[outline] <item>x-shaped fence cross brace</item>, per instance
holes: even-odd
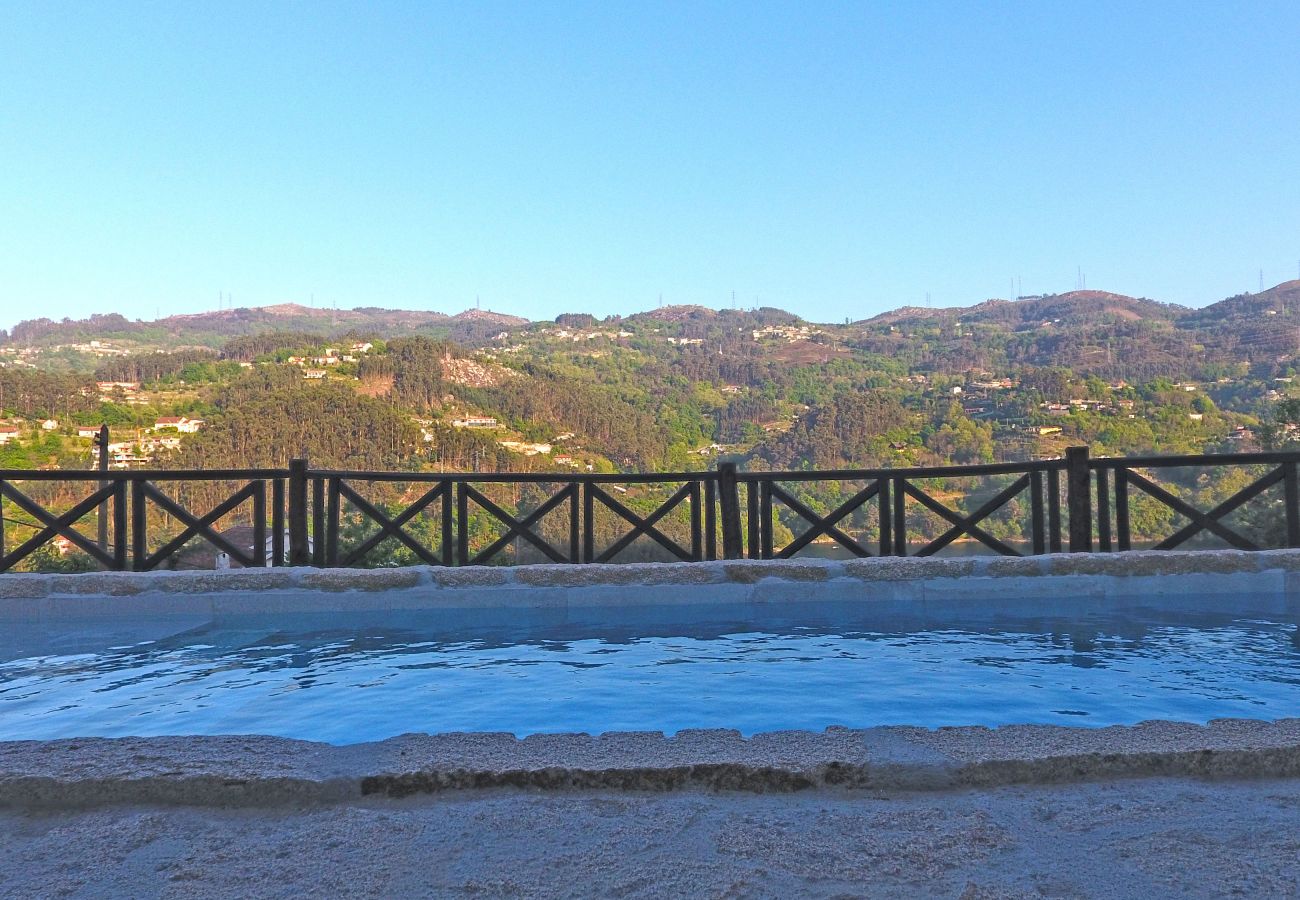
[[[1208,513],[1202,512],[1146,478],[1128,469],[1119,470],[1119,477],[1136,486],[1160,502],[1191,520],[1189,524],[1156,545],[1155,549],[1172,549],[1203,530],[1207,530],[1223,539],[1234,547],[1244,550],[1259,550],[1258,545],[1218,521],[1283,479],[1285,475],[1284,467],[1279,467],[1222,502]]]
[[[880,482],[876,481],[872,485],[857,493],[825,516],[820,516],[774,482],[770,486],[771,496],[784,503],[799,516],[809,522],[811,527],[776,554],[777,558],[789,558],[823,534],[830,537],[857,557],[866,557],[872,555],[862,545],[835,525],[877,495],[880,490]]]
[[[686,550],[662,533],[655,525],[684,500],[692,495],[692,483],[684,485],[661,506],[648,516],[642,517],[595,485],[589,483],[587,488],[589,497],[600,502],[632,526],[632,530],[622,536],[591,562],[609,562],[642,535],[650,537],[667,550],[684,561],[695,561],[698,557],[692,552]]]
[[[521,537],[543,552],[553,562],[575,562],[579,561],[561,553],[531,529],[546,515],[566,500],[573,504],[577,502],[577,484],[571,484],[562,489],[531,513],[521,519],[517,519],[470,485],[461,483],[459,497],[463,530],[465,526],[466,504],[470,499],[507,526],[507,532],[468,561],[464,558],[467,554],[466,545],[462,543],[462,564],[476,565],[486,561],[505,547],[516,537]]]
[[[357,547],[351,550],[338,565],[349,566],[362,559],[373,549],[389,536],[394,537],[427,564],[438,565],[442,562],[427,548],[414,539],[405,531],[404,526],[434,501],[441,498],[446,505],[450,499],[450,482],[443,482],[432,488],[395,517],[390,517],[363,497],[340,478],[337,483],[338,494],[350,501],[367,517],[380,526],[379,531],[369,537]],[[442,538],[444,545],[451,539],[449,534],[444,534]]]
[[[143,498],[151,499],[165,511],[187,525],[183,531],[153,554],[135,560],[136,570],[149,571],[195,536],[199,536],[246,567],[261,567],[265,561],[258,556],[265,553],[265,548],[254,546],[251,552],[246,552],[229,541],[212,527],[218,521],[245,501],[253,497],[257,490],[257,482],[251,482],[201,517],[195,515],[147,481],[137,481],[138,489],[143,492]]]
[[[89,496],[61,515],[55,516],[8,483],[0,480],[0,493],[36,519],[45,527],[0,560],[0,571],[5,571],[52,538],[58,536],[64,537],[106,567],[114,568],[114,559],[97,545],[76,531],[72,526],[83,517],[106,502],[119,490],[116,485],[107,485]]]
[[[930,556],[964,534],[971,536],[1002,555],[1019,556],[1024,555],[979,527],[978,524],[1030,485],[1030,475],[1025,474],[986,502],[973,512],[964,516],[941,504],[907,481],[899,479],[902,491],[951,524],[951,528],[917,552],[916,556]]]

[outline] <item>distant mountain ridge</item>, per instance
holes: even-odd
[[[260,307],[231,309],[190,314],[177,314],[157,320],[155,324],[201,321],[212,317],[252,321],[261,319],[272,320],[278,325],[287,319],[309,319],[321,322],[366,323],[377,321],[393,321],[407,323],[485,322],[506,327],[515,327],[529,323],[525,318],[474,308],[452,315],[435,311],[401,310],[376,307],[360,307],[345,309],[308,307],[293,302]]]
[[[1186,307],[1102,291],[1080,290],[1057,295],[1045,295],[1021,298],[1016,300],[991,299],[969,307],[930,308],[904,307],[861,321],[862,325],[883,324],[892,325],[913,320],[958,319],[964,322],[1027,325],[1046,322],[1077,323],[1084,321],[1096,321],[1105,317],[1131,321],[1145,320],[1176,321],[1181,315],[1193,311]]]
[[[1201,326],[1245,319],[1254,319],[1270,313],[1292,317],[1300,316],[1300,279],[1284,282],[1256,294],[1244,293],[1214,303],[1200,309],[1190,310],[1182,317],[1183,324],[1190,326]]]
[[[1093,370],[1098,358],[1148,357],[1166,367],[1192,350],[1202,360],[1265,362],[1300,351],[1300,280],[1292,280],[1254,294],[1240,294],[1198,309],[1098,290],[1083,290],[1009,300],[991,299],[968,307],[928,308],[906,306],[848,324],[815,325],[824,338],[841,346],[888,354],[899,352],[899,341],[943,340],[947,350],[926,352],[946,357],[952,366],[963,360],[979,365],[981,336],[1014,343],[1016,358],[1033,365],[1071,365]],[[351,336],[371,338],[421,334],[472,346],[485,346],[501,333],[533,326],[526,318],[475,308],[452,315],[432,310],[401,310],[372,307],[337,309],[285,304],[171,315],[151,322],[131,321],[117,314],[96,315],[80,320],[31,319],[0,335],[6,344],[21,347],[72,345],[93,340],[118,340],[148,347],[219,347],[229,338],[271,331],[295,331],[337,338]],[[651,325],[679,335],[706,336],[711,333],[792,325],[813,325],[793,314],[770,306],[754,310],[714,309],[698,305],[675,305],[608,318],[604,321]],[[569,313],[559,318],[570,322],[583,316]]]
[[[472,308],[452,316],[438,311],[402,310],[368,307],[345,309],[310,307],[290,302],[261,307],[246,307],[171,315],[152,321],[131,321],[117,314],[95,315],[79,320],[32,319],[20,322],[6,335],[6,342],[19,346],[68,344],[97,339],[133,340],[148,343],[164,341],[177,345],[218,347],[227,338],[267,331],[325,332],[336,335],[354,332],[360,335],[425,334],[471,343],[484,340],[503,329],[529,324],[525,318]]]

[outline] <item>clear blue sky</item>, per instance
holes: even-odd
[[[1071,290],[1082,265],[1088,286],[1198,306],[1257,286],[1295,278],[1300,254],[1300,3],[644,3],[63,3],[0,2],[0,322],[116,311],[135,318],[216,308],[219,290],[248,306],[290,301],[458,310],[474,305],[540,318],[566,311],[629,312],[664,303],[779,305],[816,320],[855,319],[902,304],[958,305],[1009,294],[1018,276],[1026,293]]]

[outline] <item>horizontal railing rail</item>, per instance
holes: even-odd
[[[531,562],[586,563],[643,559],[677,561],[790,558],[820,545],[851,556],[930,556],[962,542],[999,555],[1131,550],[1135,545],[1134,504],[1141,504],[1148,522],[1164,523],[1168,534],[1140,534],[1153,549],[1173,549],[1209,539],[1244,550],[1300,546],[1300,452],[1091,458],[1086,448],[1070,448],[1064,458],[974,465],[787,471],[740,471],[730,462],[709,471],[635,474],[560,472],[498,473],[369,471],[313,468],[302,458],[281,469],[0,470],[0,572],[13,571],[39,551],[82,554],[84,564],[104,569],[145,571],[165,566],[354,566],[417,563],[451,566]],[[1179,468],[1236,469],[1234,485],[1197,506],[1197,493],[1167,474]],[[1256,514],[1243,524],[1243,510]]]
[[[154,469],[109,470],[102,472],[90,470],[52,469],[25,470],[0,469],[0,481],[63,482],[104,481],[108,482],[159,481],[207,481],[285,478],[289,476],[291,469],[204,469],[198,470]]]
[[[541,483],[650,484],[683,480],[717,480],[717,471],[703,471],[672,473],[600,473],[544,472],[510,473],[418,472],[311,469],[313,477],[334,477],[381,482],[420,482],[429,483],[442,481],[488,483]]]

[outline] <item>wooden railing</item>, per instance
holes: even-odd
[[[724,558],[789,558],[826,543],[854,556],[929,556],[963,540],[1000,555],[1129,550],[1134,542],[1129,502],[1139,495],[1187,521],[1151,543],[1156,549],[1174,549],[1201,535],[1247,551],[1271,546],[1300,547],[1300,452],[1090,459],[1086,448],[1071,448],[1064,459],[962,466],[791,472],[743,472],[726,462],[713,471],[659,474],[365,472],[315,469],[299,458],[284,469],[83,471],[0,471],[0,572],[11,571],[41,548],[58,542],[103,569],[145,571],[173,564],[197,540],[238,566],[367,566],[380,545],[397,546],[407,561],[444,566],[530,561],[577,563],[622,561],[636,544],[654,559],[697,561]],[[1152,474],[1178,468],[1243,469],[1250,482],[1203,511]],[[1226,518],[1261,497],[1271,498],[1275,526],[1264,541],[1231,525]],[[806,491],[810,482],[830,487],[833,503],[814,502]],[[977,490],[959,493],[955,509],[952,484],[977,479]],[[532,504],[503,500],[503,491],[533,493]],[[36,498],[41,486],[62,493],[60,503]],[[230,522],[247,523],[242,540],[231,535]],[[1018,516],[1016,539],[1007,537],[1008,522]],[[375,501],[373,491],[387,487],[388,502]],[[348,526],[370,531],[343,539]]]
[[[1063,460],[1040,461],[949,467],[923,467],[877,470],[847,470],[771,473],[740,473],[737,480],[746,485],[748,555],[752,558],[790,558],[816,540],[826,537],[854,556],[930,556],[961,538],[970,538],[1000,555],[1023,555],[1021,551],[983,529],[980,524],[1027,490],[1030,496],[1029,550],[1036,554],[1061,551],[1061,473],[1068,464]],[[939,501],[923,487],[923,482],[939,479],[983,477],[1012,475],[1015,479],[969,513],[962,513]],[[825,515],[818,515],[783,485],[839,481],[863,486]],[[875,500],[878,539],[871,547],[840,529],[840,522]],[[946,523],[945,531],[917,546],[909,526],[908,499]],[[786,506],[808,527],[779,549],[774,542],[777,503]]]
[[[301,475],[311,482],[313,533],[324,535],[324,541],[312,543],[309,556],[312,564],[324,566],[353,566],[387,537],[397,539],[420,560],[431,565],[476,565],[493,563],[513,543],[521,541],[547,561],[561,563],[604,562],[612,560],[643,535],[669,555],[683,562],[717,558],[712,522],[717,472],[641,475],[585,475],[550,473],[486,474],[335,471],[305,471]],[[530,512],[512,513],[486,494],[487,485],[526,485],[548,486],[554,490]],[[369,502],[357,484],[381,482],[419,485],[419,496],[394,515]],[[646,515],[635,512],[612,495],[609,485],[640,485],[677,488]],[[379,528],[362,543],[343,552],[338,544],[344,501]],[[440,527],[437,547],[421,545],[402,528],[405,524],[435,504]],[[471,510],[479,510],[506,530],[484,547],[471,549]],[[627,528],[607,547],[597,547],[595,531],[597,508],[610,511]],[[658,526],[665,517],[684,504],[689,514],[689,537],[685,544],[665,534]],[[558,544],[538,531],[538,523],[557,509],[567,514],[562,543]],[[290,508],[290,522],[303,517]]]

